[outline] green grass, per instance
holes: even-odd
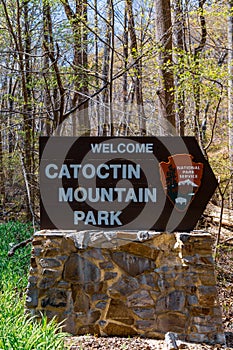
[[[28,238],[32,235],[32,231],[31,226],[17,222],[11,222],[6,224],[0,224],[0,350],[60,350],[65,349],[64,343],[64,339],[67,335],[61,331],[61,326],[56,324],[54,321],[48,322],[44,315],[39,322],[25,313],[25,293],[27,282],[31,250],[30,246],[18,249],[12,257],[8,257],[8,252],[12,246]]]
[[[19,290],[23,290],[27,284],[27,277],[29,266],[30,259],[31,249],[30,245],[24,248],[18,249],[12,257],[8,257],[8,252],[12,246],[26,239],[31,237],[32,233],[32,228],[28,225],[17,222],[11,222],[6,224],[0,224],[0,290],[4,290],[6,288],[9,290],[16,288]]]

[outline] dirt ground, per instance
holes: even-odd
[[[99,349],[104,350],[155,350],[160,349],[164,350],[168,348],[165,341],[159,340],[139,338],[130,338],[110,337],[106,338],[102,337],[97,337],[88,335],[84,336],[74,337],[68,340],[71,346],[70,350],[84,350],[88,349],[95,350]],[[214,345],[201,344],[181,342],[178,341],[177,344],[179,349],[194,350],[198,350],[202,349],[211,350],[223,349],[224,347],[218,344]],[[233,349],[233,332],[228,338],[228,345],[224,349]],[[229,341],[231,337],[231,341]]]

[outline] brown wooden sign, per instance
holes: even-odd
[[[204,157],[194,137],[71,137],[40,137],[40,182],[41,204],[41,229],[61,229],[84,230],[89,229],[124,230],[192,231],[217,187],[217,181],[208,163]]]

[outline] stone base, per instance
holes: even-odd
[[[50,320],[55,316],[59,322],[64,320],[64,330],[74,335],[93,334],[104,336],[130,336],[137,335],[163,339],[166,332],[176,332],[181,340],[195,342],[218,343],[224,344],[225,340],[222,326],[221,311],[218,301],[211,247],[212,243],[210,234],[197,232],[189,233],[123,232],[112,231],[108,232],[86,231],[84,232],[47,230],[38,232],[34,235],[30,274],[27,295],[27,308],[35,315],[46,314]]]

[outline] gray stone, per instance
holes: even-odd
[[[156,273],[152,273],[150,274],[143,274],[141,275],[137,278],[140,285],[144,285],[148,286],[152,288],[155,288],[156,286],[156,280],[155,276],[158,277],[154,274]]]
[[[109,292],[112,294],[119,293],[124,296],[131,294],[131,293],[139,288],[139,284],[137,280],[134,278],[129,276],[123,275],[120,279],[109,288]]]
[[[48,277],[56,278],[57,279],[60,275],[61,277],[62,271],[58,271],[53,269],[43,269],[42,271],[42,275]]]
[[[100,309],[105,309],[107,304],[107,302],[101,301],[99,302],[95,305],[95,308]]]
[[[145,330],[148,331],[148,330],[153,328],[156,329],[156,321],[154,320],[137,320],[136,323],[136,327],[141,330]]]
[[[155,268],[155,265],[153,261],[146,258],[135,256],[137,255],[130,254],[126,252],[115,252],[112,254],[112,258],[114,262],[130,275],[134,277],[146,271],[150,271]]]
[[[104,276],[104,280],[108,280],[116,278],[118,274],[115,272],[113,272],[107,271]]]
[[[198,292],[203,295],[215,295],[217,294],[217,290],[216,286],[199,286],[198,288]]]
[[[165,312],[170,310],[171,311],[181,311],[184,309],[185,305],[185,295],[183,291],[173,291],[166,296],[159,299],[156,304],[156,312],[159,313]]]
[[[188,295],[187,299],[188,305],[198,305],[198,299],[196,295]]]
[[[27,292],[26,303],[27,307],[31,308],[32,307],[37,307],[38,305],[38,289],[31,289]]]
[[[79,232],[71,233],[66,235],[66,239],[68,242],[65,244],[72,244],[69,241],[72,241],[73,244],[74,241],[74,246],[78,249],[83,249],[87,248],[89,239],[89,234],[85,231],[81,231]]]
[[[186,256],[183,258],[183,262],[187,264],[193,264],[197,263],[197,257],[195,256]]]
[[[167,266],[161,266],[163,267],[155,268],[154,271],[160,274],[161,273],[166,273],[171,270],[171,268]]]
[[[89,310],[86,312],[76,312],[75,314],[77,318],[79,326],[80,324],[85,325],[92,325],[99,320],[101,315],[101,311],[97,310]]]
[[[42,278],[38,284],[39,289],[47,289],[52,287],[56,283],[56,279],[49,277],[45,277],[43,278]]]
[[[61,260],[61,264],[64,265],[64,262],[67,261],[68,257],[67,255],[58,255],[57,258],[60,262]]]
[[[167,332],[165,335],[165,341],[167,349],[172,350],[176,350],[178,349],[178,345],[177,343],[178,339],[178,335],[175,333],[171,332]]]
[[[75,312],[88,312],[90,308],[90,303],[89,296],[85,293],[83,289],[77,285],[73,285],[72,287],[72,291],[73,307]]]
[[[155,311],[154,308],[133,308],[132,311],[138,316],[143,319],[153,319],[155,315]]]
[[[57,287],[61,289],[66,289],[70,288],[70,283],[62,280],[57,283]]]
[[[147,290],[141,290],[141,291],[133,293],[127,299],[127,306],[130,307],[139,307],[154,306],[154,301],[151,297]]]
[[[194,324],[204,324],[208,323],[208,322],[210,319],[210,317],[208,316],[194,316],[192,320]]]
[[[185,305],[185,294],[184,292],[179,290],[175,290],[174,292],[169,293],[168,297],[167,298],[168,306],[170,310],[177,311],[181,311],[184,309]]]
[[[174,286],[178,288],[180,287],[184,287],[194,285],[192,284],[197,283],[198,279],[198,275],[197,273],[189,272],[186,271],[185,273],[182,273],[176,276],[176,279],[174,283]]]
[[[214,340],[215,344],[219,344],[227,346],[226,345],[226,337],[224,333],[219,333],[215,335],[215,339]]]
[[[98,321],[101,315],[101,312],[97,310],[90,310],[87,315],[87,322],[90,324],[94,323]]]
[[[70,238],[71,236],[75,243],[75,246],[79,249],[84,249],[88,247],[98,247],[109,248],[114,246],[115,241],[117,237],[117,235],[116,231],[107,231],[109,232],[101,231],[94,230],[92,231],[79,231],[78,235],[76,234],[72,234],[71,233]]]
[[[196,333],[192,333],[187,335],[187,341],[197,343],[209,343],[210,341],[209,337],[205,334]]]
[[[92,282],[90,283],[85,283],[83,286],[84,289],[86,293],[91,294],[104,292],[104,286],[103,282],[95,283],[97,282],[93,283]]]
[[[104,301],[109,299],[109,296],[107,294],[103,293],[96,293],[98,294],[94,294],[92,297],[92,301],[96,301],[100,300]]]
[[[199,303],[201,306],[208,307],[212,307],[215,305],[217,296],[217,290],[216,286],[199,286],[197,292]]]
[[[32,289],[36,287],[37,285],[38,280],[38,276],[29,276],[28,280],[28,284],[27,288],[31,289],[32,287]]]
[[[170,288],[170,284],[164,277],[163,279],[159,279],[158,282],[158,286],[161,292],[163,292]]]
[[[99,265],[101,269],[113,269],[114,267],[113,263],[111,261],[107,261],[105,262],[101,262]]]
[[[42,268],[48,268],[59,267],[61,266],[61,262],[58,260],[54,258],[43,258],[39,260],[39,263]]]
[[[99,282],[100,280],[100,271],[98,267],[91,262],[77,254],[72,254],[65,264],[64,271],[64,280],[74,283],[85,284],[92,282]]]
[[[40,257],[41,256],[43,252],[42,248],[38,248],[34,247],[32,251],[33,256],[36,257]]]
[[[94,259],[103,261],[104,259],[103,255],[102,254],[102,250],[99,248],[93,248],[87,251],[83,254],[83,257],[89,257],[94,258]]]
[[[190,237],[190,235],[188,234],[179,234],[176,236],[178,236],[180,240],[184,243],[187,243],[189,241]]]
[[[222,311],[220,307],[221,306],[217,306],[213,308],[213,312],[214,316],[219,316],[220,320],[222,316]]]
[[[184,333],[185,331],[185,327],[187,320],[185,315],[181,313],[177,313],[167,312],[158,316],[158,329],[163,332],[165,333],[167,332]]]
[[[30,267],[29,271],[30,273],[30,275],[37,275],[38,273],[38,268],[36,267],[37,268]]]
[[[103,244],[109,242],[110,242],[114,239],[117,238],[117,233],[114,231],[98,231],[90,234],[90,239],[91,245],[96,245]]]
[[[174,281],[176,277],[176,273],[174,272],[169,272],[171,273],[166,273],[166,280],[169,281],[169,282],[172,286],[174,283]]]
[[[41,307],[44,308],[48,306],[50,306],[58,308],[60,307],[61,308],[65,307],[67,303],[67,294],[65,291],[61,291],[56,289],[52,289],[50,290],[49,290],[46,296],[41,301]]]
[[[54,257],[59,255],[61,250],[58,248],[48,248],[50,249],[46,249],[44,256],[47,257]]]
[[[216,332],[216,327],[214,325],[210,324],[211,325],[194,324],[194,328],[195,326],[199,334],[200,333],[212,333]]]

